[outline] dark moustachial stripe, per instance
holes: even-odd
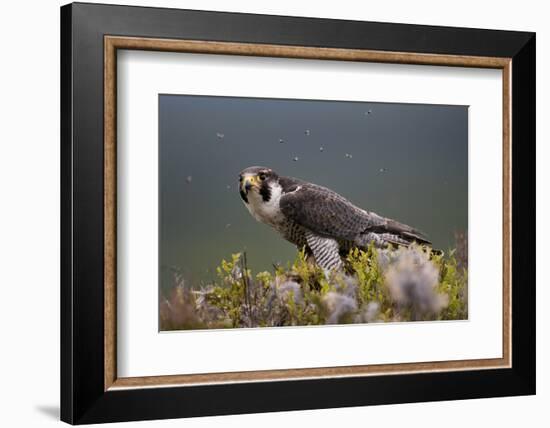
[[[241,189],[239,192],[241,197],[244,201],[246,203],[248,203],[248,199],[246,193]]]
[[[271,196],[271,190],[267,183],[264,181],[261,186],[259,192],[262,197],[262,199],[264,202],[268,202],[270,200]]]

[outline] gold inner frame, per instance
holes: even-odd
[[[190,386],[200,384],[209,384],[319,378],[354,377],[373,375],[502,368],[511,367],[511,183],[512,173],[511,152],[511,58],[447,55],[296,46],[146,38],[110,36],[104,36],[104,387],[105,391],[112,389],[171,386]],[[314,368],[156,376],[118,378],[116,363],[116,229],[117,224],[116,211],[116,131],[117,49],[272,57],[409,64],[488,68],[501,69],[503,86],[503,286],[503,322],[502,327],[503,341],[502,358],[391,364],[366,365]]]

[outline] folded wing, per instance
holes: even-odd
[[[391,219],[384,218],[374,213],[362,210],[340,195],[324,187],[308,183],[304,183],[291,192],[281,196],[280,207],[284,215],[309,230],[321,236],[342,240],[355,241],[361,236],[372,234],[380,235],[385,241],[403,245],[414,242],[430,245],[430,243],[420,231]]]

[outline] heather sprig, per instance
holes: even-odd
[[[468,315],[467,262],[462,255],[458,260],[454,250],[445,255],[421,246],[413,245],[409,247],[380,249],[370,246],[366,250],[352,249],[345,258],[345,268],[328,276],[309,258],[304,250],[298,252],[296,260],[286,268],[277,265],[272,272],[260,272],[254,275],[248,267],[246,253],[234,253],[229,260],[222,260],[217,269],[218,279],[211,284],[195,289],[187,286],[181,274],[174,275],[174,285],[169,295],[162,298],[160,304],[160,322],[162,330],[214,328],[238,328],[319,325],[327,324],[449,320],[466,319]]]

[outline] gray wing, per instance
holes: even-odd
[[[339,239],[352,239],[368,228],[381,222],[355,206],[346,199],[329,189],[308,183],[304,183],[294,191],[283,195],[280,200],[280,208],[284,215],[306,228],[318,234]]]
[[[393,235],[400,239],[398,243],[406,243],[414,241],[429,244],[421,232],[401,223],[358,208],[342,196],[329,189],[309,183],[303,183],[296,190],[283,195],[280,201],[280,207],[283,214],[302,226],[322,236],[353,241],[360,235],[372,233],[385,234],[389,239]]]

